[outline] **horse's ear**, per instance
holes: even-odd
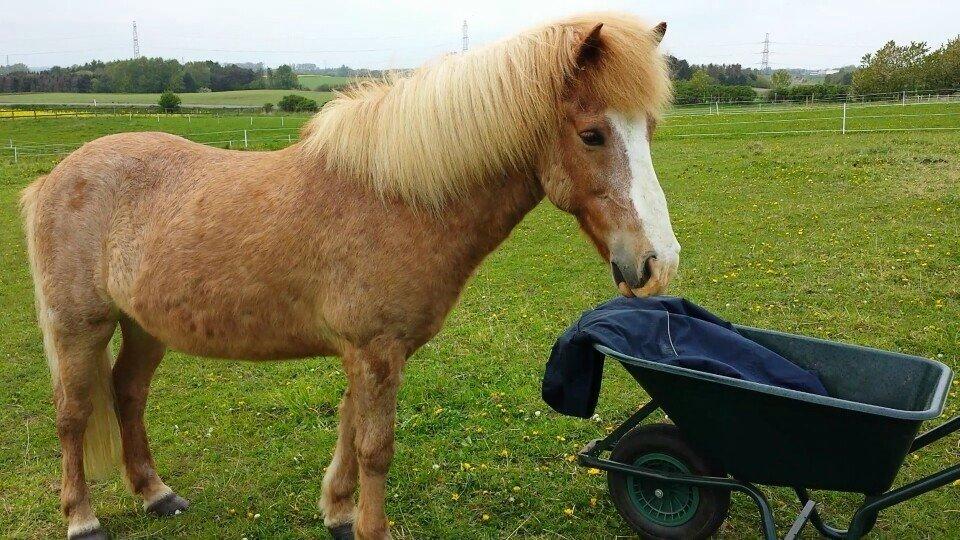
[[[585,69],[597,63],[601,54],[601,44],[600,33],[604,23],[599,23],[579,42],[577,52],[576,61],[578,69]]]
[[[657,43],[661,43],[667,29],[667,24],[665,21],[659,23],[653,30],[654,37]]]

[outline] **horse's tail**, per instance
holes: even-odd
[[[84,472],[88,479],[101,479],[109,476],[118,469],[120,462],[120,435],[114,400],[111,353],[108,348],[96,357],[96,361],[84,367],[91,372],[88,376],[92,408],[84,434]],[[59,393],[60,367],[50,327],[50,317],[43,291],[43,280],[44,270],[37,254],[36,215],[40,189],[47,177],[43,175],[22,191],[20,202],[21,210],[23,216],[28,255],[34,282],[36,311],[43,338],[43,345],[55,393]]]

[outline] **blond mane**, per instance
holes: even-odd
[[[650,27],[630,15],[619,13],[595,13],[560,20],[463,54],[447,56],[395,81],[361,84],[331,101],[304,127],[302,147],[309,153],[323,156],[330,171],[366,181],[379,193],[397,195],[414,204],[437,209],[470,186],[506,171],[531,170],[531,160],[542,151],[559,124],[559,100],[576,69],[578,46],[597,23],[602,23],[600,63],[580,75],[580,79],[609,106],[622,112],[658,115],[670,100],[671,89],[665,60],[657,48],[659,40]]]

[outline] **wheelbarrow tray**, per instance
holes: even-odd
[[[634,358],[598,345],[598,351],[618,359],[681,431],[690,444],[719,463],[733,478],[745,482],[789,487],[880,494],[891,486],[923,422],[941,415],[953,373],[944,364],[919,357],[739,325],[735,328],[744,336],[818,375],[830,397],[796,391]]]

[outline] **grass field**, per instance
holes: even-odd
[[[782,105],[762,107],[748,106],[723,108],[716,114],[701,108],[678,108],[661,124],[658,134],[661,138],[714,136],[720,134],[733,134],[737,135],[791,131],[839,132],[845,128],[849,133],[864,130],[897,130],[918,128],[950,131],[960,129],[960,100],[948,103],[909,103],[905,105],[878,104],[852,105],[847,108],[845,123],[842,104],[836,103],[810,106]]]
[[[322,103],[332,98],[332,92],[322,92],[294,90],[240,90],[234,91],[195,93],[179,93],[183,106],[211,106],[215,105],[260,106],[268,102],[275,104],[285,95],[299,94]],[[135,104],[156,105],[160,95],[151,93],[135,94],[60,93],[27,93],[23,94],[0,94],[0,107],[4,104],[93,104],[95,100],[98,105],[125,104]]]
[[[300,84],[307,88],[314,89],[321,84],[336,85],[346,84],[352,80],[353,78],[347,77],[313,74],[298,74],[297,76]]]
[[[298,129],[310,116],[296,115],[282,117],[269,115],[217,116],[202,114],[198,115],[173,115],[91,116],[6,120],[0,127],[3,138],[0,144],[0,159],[13,157],[10,146],[17,146],[21,157],[29,158],[34,154],[43,154],[68,152],[78,147],[83,143],[107,134],[131,131],[164,131],[178,134],[195,141],[223,147],[241,148],[246,129],[249,148],[276,148],[298,138]]]
[[[673,290],[733,321],[937,358],[960,370],[960,132],[683,139],[669,138],[654,143],[654,156],[683,248],[681,275]],[[607,499],[604,478],[572,464],[571,455],[586,442],[599,436],[645,400],[643,393],[617,365],[608,364],[596,422],[571,419],[552,414],[539,398],[539,381],[552,341],[582,311],[614,295],[607,270],[570,217],[545,204],[536,209],[482,266],[441,333],[409,361],[400,397],[397,452],[389,483],[388,508],[397,538],[605,538],[630,534]],[[188,513],[168,521],[148,518],[118,480],[96,485],[93,491],[101,522],[118,537],[313,538],[325,534],[315,503],[335,438],[336,406],[345,383],[336,360],[322,358],[275,364],[228,363],[169,353],[155,380],[146,418],[155,456],[164,479],[193,503]],[[57,511],[59,464],[47,370],[42,353],[16,202],[20,188],[56,164],[53,158],[28,158],[15,165],[4,156],[0,162],[0,370],[0,502],[0,532],[11,538],[49,538],[65,533]],[[875,538],[960,538],[960,485],[952,485],[881,513]],[[78,142],[106,132],[157,128],[155,120],[63,119],[0,121],[0,142],[24,139],[41,143]],[[960,459],[956,436],[923,451],[904,465],[900,481],[912,480]],[[720,537],[734,539],[758,537],[757,511],[748,500],[737,495]],[[783,533],[799,506],[788,490],[767,489]],[[860,498],[822,493],[825,514],[847,517]],[[169,123],[163,118],[158,128],[182,133],[199,132],[198,124]],[[946,414],[958,414],[960,386],[954,381]]]

